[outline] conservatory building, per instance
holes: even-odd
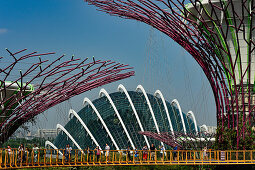
[[[83,107],[78,113],[71,109],[69,112],[70,121],[64,126],[57,124],[58,135],[51,146],[61,149],[65,148],[67,144],[70,144],[73,148],[82,149],[89,147],[93,149],[97,146],[103,149],[107,143],[112,149],[120,150],[121,149],[126,149],[127,147],[141,149],[145,145],[149,146],[153,143],[157,147],[162,144],[158,141],[154,139],[138,134],[139,131],[162,132],[169,132],[173,133],[177,132],[190,133],[198,133],[199,131],[194,114],[191,110],[186,114],[181,111],[181,107],[176,99],[169,102],[165,100],[163,94],[158,90],[153,94],[147,94],[142,86],[138,85],[135,91],[127,91],[123,85],[119,85],[116,92],[109,94],[105,89],[101,89],[99,93],[99,98],[93,101],[85,97],[83,103]]]

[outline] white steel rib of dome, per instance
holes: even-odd
[[[186,126],[185,125],[183,116],[181,108],[177,99],[174,99],[171,103],[171,104],[175,103],[176,104],[179,111],[179,112],[181,119],[183,127],[184,134],[186,135]]]
[[[157,133],[160,133],[158,125],[154,114],[153,110],[151,106],[151,104],[145,91],[142,85],[138,85],[136,89],[136,91],[137,91],[141,90],[145,98],[151,114],[157,131]]]
[[[195,128],[196,134],[198,134],[197,124],[196,119],[193,112],[191,111],[189,111],[186,116],[186,117],[191,116],[193,120]]]
[[[125,94],[129,102],[134,113],[137,120],[139,126],[142,132],[144,132],[144,129],[140,121],[140,119],[135,108],[133,103],[125,87],[121,84],[120,84],[117,89],[119,90],[117,91],[121,91],[122,90]],[[148,141],[147,136],[143,135],[146,143],[148,147],[150,146]]]
[[[51,146],[53,149],[58,150],[58,148],[51,142],[47,140],[46,142],[45,140],[45,149],[48,145]],[[62,157],[63,155],[63,154],[60,150],[59,153]]]
[[[96,145],[97,147],[98,145],[101,150],[101,147],[98,143],[97,141],[92,134],[84,122],[76,112],[72,109],[70,109],[69,112],[69,117],[70,119],[71,115],[73,115],[77,118],[84,128],[91,138],[92,140]]]
[[[92,108],[95,112],[97,116],[101,122],[106,131],[113,143],[116,148],[116,150],[120,150],[117,144],[108,128],[101,116],[98,111],[94,105],[90,100],[90,99],[86,97],[85,99],[84,97],[83,105],[84,107],[87,102]]]
[[[84,154],[84,153],[80,146],[79,145],[70,134],[62,125],[58,124],[57,124],[56,128],[58,132],[58,129],[60,129],[64,132],[66,133],[66,134],[72,141],[80,151]]]
[[[156,128],[158,134],[160,134],[159,128],[154,114],[153,110],[151,106],[151,104],[148,98],[147,94],[142,85],[138,85],[136,89],[136,91],[137,91],[141,90],[145,98],[150,111]],[[163,142],[161,142],[161,145],[164,146]]]
[[[124,130],[124,132],[125,132],[128,139],[133,149],[135,149],[134,143],[133,142],[129,134],[123,121],[116,107],[115,106],[115,105],[112,100],[108,93],[105,89],[101,89],[99,93],[99,95],[101,98],[103,94],[106,96],[113,108],[115,112],[116,113],[119,120]]]
[[[208,133],[208,127],[204,124],[201,126],[200,127],[201,131],[203,131],[202,128],[203,130],[204,128],[204,132]]]
[[[170,126],[170,130],[172,133],[174,137],[174,132],[172,124],[169,113],[165,100],[163,96],[163,95],[160,90],[156,90],[154,94],[154,96],[155,96],[159,95],[163,103],[165,110],[168,120]]]

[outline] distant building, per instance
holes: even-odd
[[[11,139],[21,138],[25,138],[27,140],[32,140],[34,138],[34,134],[33,136],[32,132],[28,131],[20,130],[16,131],[10,138]]]
[[[208,130],[208,133],[211,134],[216,134],[216,131],[217,127],[215,126],[207,126]]]
[[[34,137],[31,132],[28,132],[26,136],[25,137],[26,140],[32,140]]]
[[[36,137],[45,139],[50,140],[51,139],[55,139],[57,135],[57,130],[55,129],[38,129],[37,134],[34,136]]]

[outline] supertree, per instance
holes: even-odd
[[[0,103],[1,107],[0,112],[0,121],[1,125],[0,138],[0,142],[5,142],[21,125],[35,117],[35,116],[56,105],[71,98],[72,97],[106,84],[123,79],[127,78],[134,75],[134,71],[130,70],[132,67],[109,60],[105,61],[97,60],[93,57],[89,58],[80,59],[73,56],[70,57],[63,55],[59,57],[51,56],[56,53],[48,53],[38,54],[37,52],[33,52],[26,54],[21,54],[27,50],[24,49],[14,53],[7,49],[6,49],[10,56],[11,57],[0,57],[1,64],[0,75]]]
[[[167,35],[184,48],[197,62],[201,67],[209,82],[213,92],[215,100],[218,131],[217,138],[217,142],[225,146],[225,142],[232,141],[231,148],[248,148],[254,138],[253,132],[254,122],[254,102],[255,98],[254,67],[255,55],[254,51],[255,47],[254,24],[254,0],[84,0],[91,4],[97,6],[100,10],[108,13],[112,15],[119,16],[124,18],[137,20],[152,26]]]

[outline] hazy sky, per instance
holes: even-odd
[[[177,44],[169,38],[151,27],[139,22],[111,16],[102,12],[96,10],[95,6],[90,6],[82,0],[0,0],[0,56],[8,57],[5,48],[15,51],[27,48],[31,51],[46,52],[57,52],[57,55],[65,54],[70,56],[73,54],[77,57],[81,58],[94,56],[98,59],[107,60],[109,59],[133,66],[136,73],[135,77],[120,81],[109,85],[103,86],[109,93],[116,91],[118,84],[122,83],[128,90],[134,90],[138,84],[142,84],[148,93],[154,93],[157,89],[161,90],[167,100],[171,102],[174,98],[178,99],[184,113],[190,110],[194,112],[199,124],[216,125],[216,115],[214,99],[208,82],[195,60]],[[98,88],[73,98],[67,102],[54,107],[37,117],[37,125],[32,126],[32,129],[43,128],[55,128],[57,123],[66,124],[68,111],[71,107],[78,112],[82,107],[82,101],[84,97],[88,97],[93,100],[98,97],[99,89]]]

